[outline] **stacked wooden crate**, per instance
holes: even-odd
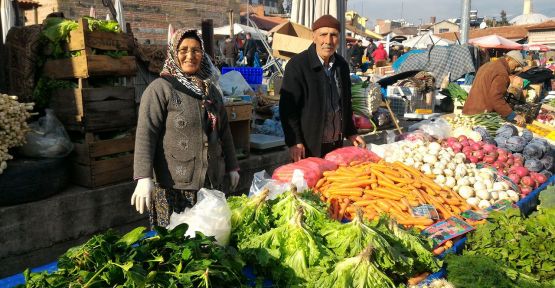
[[[111,184],[132,179],[134,140],[134,131],[137,117],[134,88],[123,86],[106,86],[97,84],[104,82],[124,84],[136,73],[137,68],[134,56],[111,57],[106,55],[98,55],[98,51],[132,51],[132,35],[100,31],[89,31],[87,19],[80,19],[78,29],[71,31],[66,49],[80,55],[72,58],[48,60],[45,64],[43,74],[52,79],[63,79],[77,81],[77,89],[58,89],[51,94],[50,106],[69,132],[75,145],[75,150],[72,155],[72,181],[76,184],[92,188]]]

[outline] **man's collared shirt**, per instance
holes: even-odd
[[[323,66],[326,75],[328,79],[327,83],[325,83],[326,87],[326,94],[327,99],[324,99],[326,106],[324,122],[324,128],[322,140],[323,143],[332,143],[341,140],[341,112],[340,101],[341,103],[340,91],[338,83],[337,74],[333,65],[334,64],[335,56],[333,55],[330,57],[328,65],[325,65],[324,61],[318,54],[318,57]]]

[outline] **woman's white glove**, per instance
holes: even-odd
[[[238,172],[236,171],[232,171],[230,172],[229,172],[231,187],[231,191],[235,191],[239,182],[240,176]]]
[[[137,211],[142,214],[145,210],[145,205],[147,210],[150,210],[150,204],[152,191],[154,190],[154,184],[152,178],[143,178],[139,179],[137,185],[131,198],[131,205],[135,206]]]

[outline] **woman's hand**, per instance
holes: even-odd
[[[139,179],[137,185],[131,198],[131,205],[135,206],[137,211],[142,214],[145,210],[146,205],[146,210],[150,210],[150,204],[152,191],[154,190],[154,184],[152,178],[143,178]]]
[[[348,137],[349,141],[351,141],[353,145],[354,146],[362,148],[366,148],[366,143],[362,137],[357,135],[353,135]]]
[[[230,186],[231,191],[235,191],[239,182],[240,176],[238,172],[236,171],[233,171],[229,172],[231,187]]]

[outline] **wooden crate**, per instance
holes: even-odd
[[[250,131],[252,112],[253,108],[252,104],[244,102],[240,102],[236,103],[229,103],[225,105],[226,110],[236,152],[239,152],[238,158],[242,158],[241,155],[248,156],[250,153]]]
[[[124,56],[119,58],[115,58],[105,55],[86,55],[86,53],[79,56],[63,59],[47,60],[42,73],[52,79],[86,78],[96,76],[132,76],[136,74],[137,70],[136,60],[134,56]]]
[[[101,140],[95,140],[95,136],[91,133],[86,133],[85,140],[83,143],[74,143],[75,148],[71,158],[72,162],[71,178],[73,183],[86,187],[93,188],[125,181],[131,181],[133,176],[133,159],[134,143],[135,139],[134,134],[117,139]]]
[[[66,51],[81,52],[80,56],[63,59],[50,59],[46,61],[43,72],[48,77],[54,79],[85,78],[96,76],[134,76],[138,70],[134,56],[125,56],[116,58],[105,55],[97,55],[93,53],[93,49],[112,51],[132,51],[132,34],[98,31],[89,31],[87,19],[81,18],[78,22],[78,28],[70,32],[68,42],[64,47]]]
[[[124,128],[128,128],[136,126],[136,118],[135,92],[133,87],[108,87],[104,88],[58,89],[52,93],[51,98],[50,107],[55,111],[56,115],[69,131],[79,131],[83,132],[102,131],[107,131]]]

